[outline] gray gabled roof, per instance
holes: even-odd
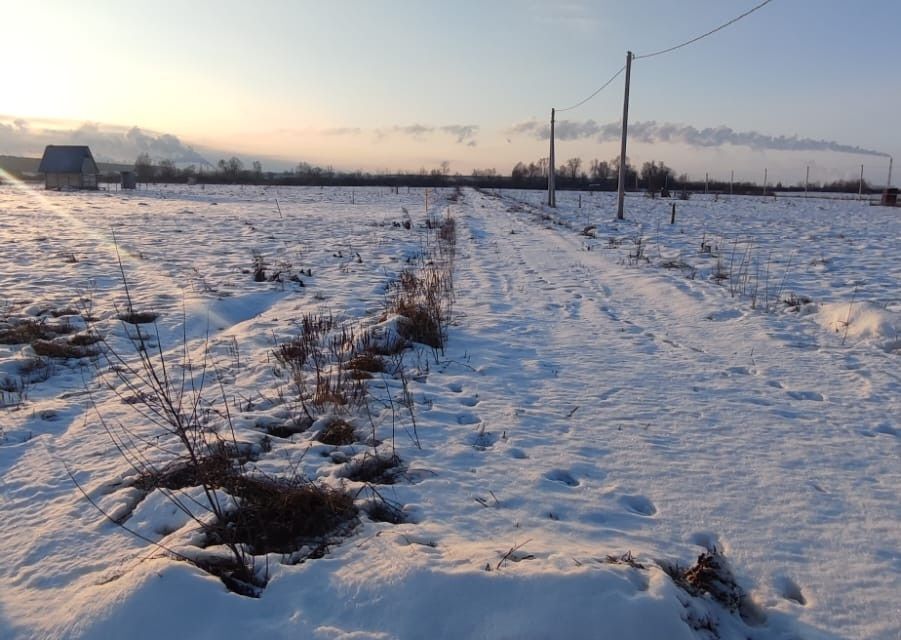
[[[97,173],[98,169],[88,146],[78,145],[49,145],[45,149],[38,171],[42,173],[82,173],[82,168],[86,159],[90,161],[90,165],[93,169],[93,173]]]

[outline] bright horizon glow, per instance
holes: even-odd
[[[622,64],[627,47],[638,54],[674,44],[710,28],[756,4],[753,0],[689,0],[676,6],[664,0],[641,0],[626,7],[614,2],[462,2],[452,5],[430,2],[270,2],[260,7],[235,0],[145,5],[98,0],[87,7],[56,0],[27,3],[0,0],[0,33],[6,89],[0,111],[12,119],[62,121],[71,129],[88,122],[174,134],[213,162],[233,153],[276,170],[302,161],[344,169],[385,170],[432,168],[448,159],[454,172],[491,167],[506,175],[517,161],[530,162],[547,155],[547,141],[509,133],[512,126],[528,120],[547,121],[550,108],[580,101]],[[871,0],[865,10],[834,0],[804,6],[789,0],[776,1],[718,34],[675,53],[634,63],[630,122],[655,121],[826,140],[875,149],[901,158],[901,133],[896,125],[901,86],[893,81],[901,46],[883,30],[901,19],[901,5],[890,0]],[[750,180],[768,166],[772,178],[795,184],[810,163],[827,179],[856,176],[863,163],[868,181],[884,183],[888,160],[835,152],[758,151],[733,145],[710,148],[630,141],[629,155],[634,163],[655,159],[694,176],[732,170]],[[561,115],[576,121],[616,122],[622,111],[622,80],[618,80],[582,108]],[[558,142],[557,157],[608,160],[618,154],[618,143],[582,139]],[[476,127],[474,135],[462,138],[440,128]],[[436,130],[418,135],[400,132],[415,124]],[[0,136],[0,154],[10,153]]]

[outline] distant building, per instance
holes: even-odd
[[[135,171],[120,171],[121,179],[121,188],[125,190],[132,190],[136,189],[137,183],[137,177]]]
[[[38,170],[45,175],[45,185],[46,189],[72,188],[77,189],[97,189],[99,170],[88,146],[50,145],[46,148]]]

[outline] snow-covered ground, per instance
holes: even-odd
[[[135,408],[104,387],[91,360],[38,359],[24,343],[0,346],[0,611],[0,637],[585,638],[901,638],[901,375],[900,212],[853,201],[696,196],[676,203],[676,224],[670,225],[671,201],[628,197],[626,221],[614,222],[612,194],[558,193],[558,209],[545,208],[539,192],[464,190],[459,200],[447,188],[429,197],[430,213],[457,219],[454,319],[444,353],[421,347],[404,353],[421,449],[410,438],[413,421],[393,404],[403,390],[391,374],[370,380],[370,415],[347,416],[387,446],[392,438],[407,471],[394,483],[376,489],[403,510],[405,523],[377,522],[361,512],[359,525],[320,558],[294,563],[270,553],[267,585],[258,599],[235,595],[213,577],[111,524],[84,498],[69,473],[107,513],[122,513],[134,504],[133,471],[117,452],[99,419],[150,428]],[[158,344],[174,357],[208,347],[233,418],[239,440],[260,449],[252,466],[272,475],[296,469],[317,482],[366,494],[369,488],[345,477],[348,465],[372,449],[364,443],[334,447],[316,442],[317,427],[261,446],[265,426],[292,418],[290,390],[272,355],[275,345],[297,335],[302,314],[329,313],[346,326],[381,326],[386,288],[424,247],[426,214],[422,190],[219,187],[168,187],[134,193],[56,193],[0,186],[0,329],[31,319],[81,329],[88,314],[113,347],[127,354],[129,342],[115,316],[126,307],[117,249],[136,310],[158,312]],[[713,547],[723,553],[743,594],[740,613],[678,586],[660,566],[688,566]],[[156,490],[137,505],[126,523],[146,538],[180,550],[197,543],[195,525]],[[273,282],[254,282],[254,259],[283,276]]]

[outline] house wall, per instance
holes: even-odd
[[[45,189],[73,188],[82,189],[96,189],[98,185],[97,174],[91,173],[82,174],[80,173],[48,173],[45,177]]]
[[[89,158],[85,158],[82,164],[82,188],[92,189],[96,189],[98,185],[97,180],[98,175],[97,171],[97,167],[94,161]]]
[[[83,187],[82,173],[47,173],[45,177],[45,189],[57,189],[66,187],[79,188]],[[96,186],[96,175],[95,182],[94,186]]]

